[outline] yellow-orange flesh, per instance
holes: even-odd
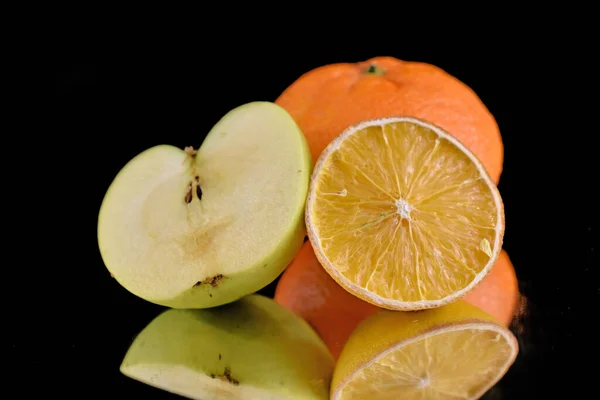
[[[391,400],[402,399],[406,400],[469,399],[485,392],[491,383],[496,381],[500,370],[503,371],[514,350],[509,337],[483,325],[483,327],[457,327],[453,330],[438,332],[392,350],[355,374],[350,382],[341,393],[340,400],[361,399]]]
[[[324,151],[316,166],[307,206],[307,221],[311,240],[322,263],[335,280],[358,297],[383,307],[395,309],[412,309],[438,306],[461,296],[477,284],[491,268],[500,251],[504,227],[502,202],[497,189],[478,160],[454,138],[428,123],[411,118],[391,118],[366,123],[346,131]]]

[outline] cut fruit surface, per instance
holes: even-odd
[[[319,260],[327,272],[344,288],[363,300],[387,309],[414,310],[440,306],[460,298],[479,283],[493,266],[501,249],[504,230],[504,216],[502,200],[496,187],[477,158],[452,136],[432,124],[411,117],[398,117],[366,121],[347,129],[330,144],[320,156],[314,170],[306,207],[306,220],[308,235]]]
[[[439,308],[426,310],[416,313],[382,310],[363,321],[351,335],[335,367],[331,396],[331,400],[348,400],[371,399],[375,400],[410,399],[478,399],[498,381],[502,378],[513,363],[518,353],[518,342],[510,330],[496,323],[491,316],[461,300]]]
[[[333,366],[333,361],[322,341],[307,323],[272,300],[259,295],[251,295],[221,307],[201,310],[167,310],[152,321],[135,339],[124,358],[120,370],[124,375],[158,388],[193,399],[210,400],[328,400]]]
[[[152,302],[176,308],[201,308],[224,304],[261,289],[277,277],[293,257],[302,244],[305,233],[303,214],[311,167],[310,154],[302,133],[286,111],[273,103],[253,102],[236,108],[223,117],[213,128],[197,151],[165,145],[153,147],[134,158],[120,172],[106,193],[98,218],[98,242],[103,259],[110,272],[121,285],[138,296]]]

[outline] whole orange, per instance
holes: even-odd
[[[300,251],[281,277],[277,285],[274,298],[277,302],[303,318],[313,327],[326,344],[336,361],[346,341],[357,325],[364,319],[380,309],[364,301],[349,293],[335,282],[323,268],[316,257],[310,242],[306,241]]]
[[[466,294],[462,299],[484,310],[506,326],[510,326],[516,311],[520,296],[517,277],[512,263],[506,251],[502,250],[496,263],[491,271],[480,283],[474,290]]]
[[[465,145],[480,159],[495,183],[499,181],[503,166],[504,150],[499,128],[494,117],[475,92],[467,85],[436,66],[427,63],[403,61],[392,57],[377,57],[363,62],[331,64],[314,69],[301,76],[280,95],[276,102],[290,113],[306,136],[314,161],[332,140],[350,125],[369,119],[396,116],[412,116],[426,120],[445,129]]]
[[[274,300],[306,320],[316,331],[325,343],[336,361],[350,335],[359,323],[380,308],[363,301],[348,292],[336,283],[322,267],[314,254],[311,244],[307,241],[281,277],[277,285]],[[516,311],[519,294],[515,271],[506,252],[503,249],[497,263],[492,270],[480,284],[464,298],[468,302],[481,308],[506,326],[509,326]]]

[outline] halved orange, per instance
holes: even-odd
[[[495,322],[493,318],[474,306],[461,300],[446,306],[414,313],[382,310],[363,321],[352,334],[345,346],[335,367],[330,396],[331,400],[356,400],[371,399],[375,400],[460,399],[478,399],[504,376],[518,355],[518,343],[511,331]]]
[[[327,272],[346,290],[364,300],[383,308],[399,310],[413,310],[437,307],[456,300],[475,287],[492,268],[501,250],[504,230],[504,214],[502,200],[497,188],[476,156],[450,134],[427,122],[409,117],[395,117],[366,121],[345,130],[320,155],[313,172],[306,208],[306,220],[308,235],[317,257]]]

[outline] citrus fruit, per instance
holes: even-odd
[[[342,288],[327,274],[319,263],[309,242],[305,242],[302,248],[280,278],[275,290],[274,299],[285,307],[306,320],[316,331],[326,344],[333,357],[337,359],[348,337],[358,324],[368,316],[376,312],[379,308],[356,297]]]
[[[499,257],[491,271],[480,283],[475,289],[465,295],[462,299],[467,302],[480,308],[497,319],[497,321],[508,327],[511,323],[518,312],[517,308],[520,298],[518,283],[516,273],[506,250],[501,250]]]
[[[282,275],[276,287],[274,298],[277,302],[306,320],[316,331],[327,346],[333,357],[337,360],[349,336],[361,321],[381,309],[356,297],[339,286],[321,266],[315,255],[310,242],[306,242]],[[482,280],[480,284],[462,299],[480,308],[508,328],[514,318],[518,316],[517,304],[520,297],[514,269],[506,252],[502,250],[498,259],[490,273]]]
[[[307,323],[272,300],[259,295],[252,295],[220,307],[198,310],[170,309],[159,315],[137,336],[127,352],[120,369],[123,374],[131,378],[155,387],[193,399],[214,400],[327,400],[333,369],[333,361],[322,341]]]
[[[504,216],[502,198],[480,162],[465,146],[443,130],[427,122],[410,117],[391,117],[363,122],[346,129],[321,153],[313,172],[306,208],[306,220],[308,235],[316,256],[327,272],[346,290],[365,301],[384,308],[402,310],[415,310],[440,306],[458,299],[474,288],[492,268],[501,249],[504,230]]]
[[[227,303],[259,290],[274,280],[290,262],[301,246],[305,237],[304,208],[312,164],[305,138],[290,115],[280,106],[267,102],[253,102],[236,108],[225,115],[213,128],[197,151],[190,147],[184,150],[168,145],[155,146],[139,154],[123,167],[106,192],[98,217],[98,243],[104,263],[114,278],[130,292],[148,301],[174,308],[205,308]]]
[[[364,120],[401,115],[413,116],[436,124],[456,137],[480,159],[494,182],[498,183],[502,171],[504,151],[501,135],[495,119],[486,106],[473,90],[455,77],[436,66],[426,63],[405,61],[390,57],[377,57],[360,63],[339,63],[319,67],[302,75],[277,98],[275,102],[287,110],[299,125],[306,137],[314,160],[316,160],[325,147],[345,128]]]
[[[518,354],[518,342],[510,330],[494,322],[492,317],[475,307],[461,300],[443,307],[413,313],[382,310],[363,321],[351,335],[335,367],[331,390],[331,400],[446,399],[477,399],[493,386],[508,370]]]

